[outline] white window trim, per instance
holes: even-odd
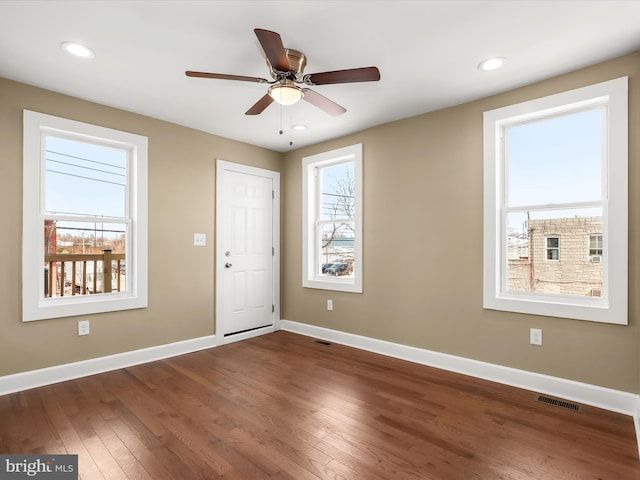
[[[601,233],[589,233],[587,237],[587,251],[589,259],[596,257],[602,257],[604,253],[604,249],[603,236]],[[592,254],[591,251],[592,250],[591,245],[591,237],[600,237],[600,247],[598,247],[598,242],[596,238],[596,248],[593,250],[601,250],[603,253],[598,253]]]
[[[22,321],[30,321],[139,308],[145,308],[148,303],[148,248],[147,225],[148,195],[147,188],[148,138],[142,136],[45,114],[23,110],[23,226],[22,249]],[[44,201],[41,190],[44,180],[44,160],[42,139],[45,133],[68,135],[72,138],[113,145],[119,145],[130,150],[128,197],[132,226],[127,243],[127,291],[96,295],[45,298],[43,277],[44,253]]]
[[[362,143],[302,158],[303,182],[303,287],[331,290],[355,293],[362,293],[363,289],[362,220],[363,205],[362,198]],[[343,162],[354,161],[355,196],[356,210],[354,221],[355,240],[354,245],[354,271],[352,277],[323,277],[315,273],[315,237],[313,233],[315,229],[315,209],[317,195],[316,178],[314,172],[315,168]]]
[[[545,238],[545,260],[548,261],[557,262],[561,260],[561,239],[560,235],[546,235]],[[549,250],[557,250],[558,252],[557,259],[549,259],[548,256]],[[549,242],[547,241],[552,238],[558,239],[558,246],[556,247],[549,247],[548,243]]]
[[[538,99],[484,112],[484,223],[483,308],[488,309],[628,325],[628,104],[628,77],[616,79]],[[505,126],[586,106],[607,104],[608,120],[608,167],[603,173],[604,209],[603,242],[607,247],[603,254],[603,297],[599,298],[555,295],[534,294],[522,292],[506,292],[502,285],[506,274],[503,267],[502,239],[504,230],[502,209],[505,189],[504,160],[501,137]]]

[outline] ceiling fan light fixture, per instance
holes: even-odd
[[[273,99],[273,100],[282,105],[288,106],[296,103],[303,98],[304,94],[301,88],[300,88],[288,80],[284,80],[284,81],[273,85],[269,89],[268,93]]]

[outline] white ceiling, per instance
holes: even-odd
[[[466,102],[567,72],[640,49],[640,4],[639,0],[436,1],[292,1],[53,1],[0,1],[0,76],[279,151],[285,151],[358,131],[368,127]],[[382,74],[379,82],[316,86],[312,88],[347,108],[346,115],[331,117],[305,101],[286,108],[273,103],[261,116],[244,116],[244,112],[267,92],[264,84],[185,77],[184,71],[193,70],[270,78],[264,56],[252,29],[257,27],[279,32],[286,47],[303,51],[309,59],[304,73],[311,73],[376,65]],[[97,52],[93,60],[73,58],[58,47],[62,41],[80,42]],[[507,63],[500,71],[482,72],[476,68],[480,60],[495,56],[507,57]],[[309,130],[302,133],[290,131],[291,124],[306,124]]]

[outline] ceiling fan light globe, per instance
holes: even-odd
[[[282,105],[288,106],[297,103],[304,95],[303,90],[293,84],[284,83],[286,84],[276,84],[269,88],[269,94],[273,99],[273,100]]]

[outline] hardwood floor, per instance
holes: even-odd
[[[87,480],[150,479],[156,480],[227,479],[339,479],[354,480],[411,479],[456,480],[460,479],[603,480],[640,479],[640,467],[632,418],[586,406],[579,413],[536,401],[534,393],[337,345],[323,345],[310,338],[284,332],[276,333],[200,352],[0,397],[0,453],[78,453],[80,478]]]

